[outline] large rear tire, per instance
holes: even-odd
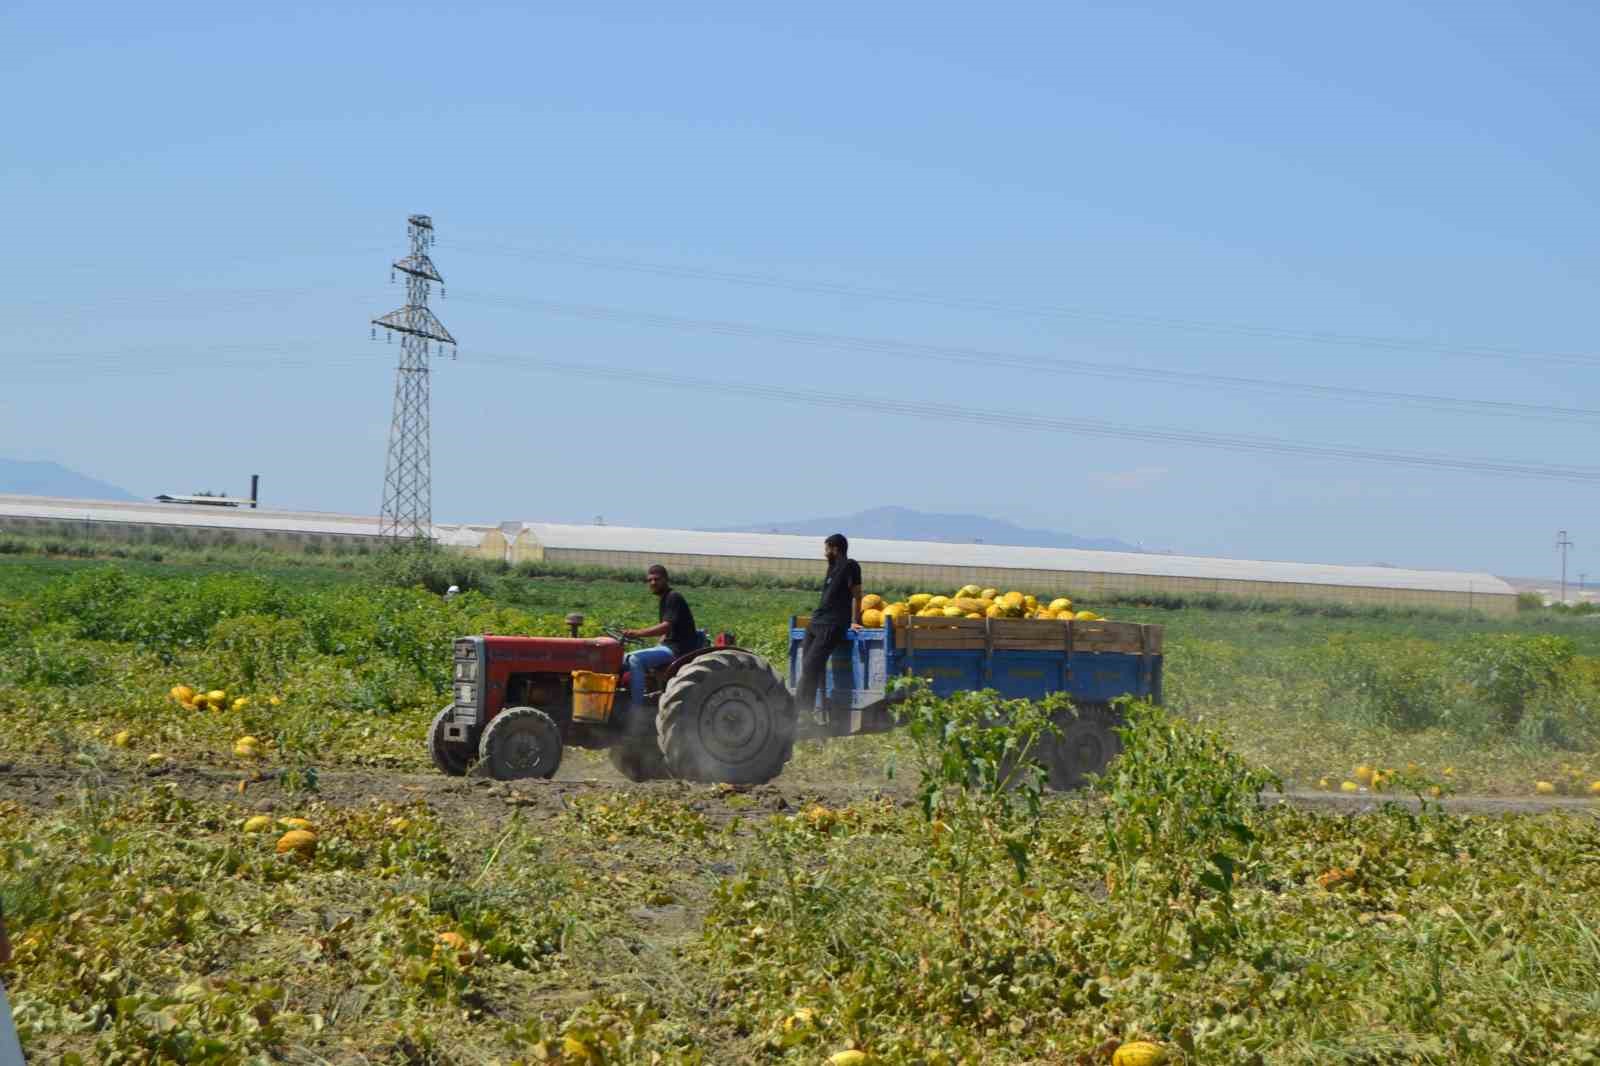
[[[690,662],[670,679],[660,699],[657,722],[659,740],[666,767],[675,778],[736,784],[762,784],[779,775],[792,753],[796,718],[789,694],[770,665],[754,653],[731,649],[708,653]]]
[[[634,782],[669,779],[673,776],[667,766],[655,734],[647,734],[639,736],[628,736],[610,748],[608,754],[612,766],[627,779]]]
[[[449,705],[440,711],[433,721],[428,734],[428,746],[429,754],[436,768],[450,776],[464,776],[476,759],[476,753],[470,745],[447,741],[444,736],[444,731],[454,711],[454,705]]]
[[[515,707],[503,710],[486,727],[480,740],[479,757],[486,767],[490,776],[497,780],[536,778],[548,779],[556,773],[563,755],[563,742],[559,728],[545,712],[533,707]]]
[[[1080,789],[1089,784],[1088,775],[1101,774],[1122,749],[1121,738],[1114,730],[1121,722],[1120,717],[1106,703],[1083,703],[1071,710],[1057,714],[1053,721],[1060,735],[1047,738],[1041,758],[1048,772],[1048,786],[1053,790],[1068,791]]]

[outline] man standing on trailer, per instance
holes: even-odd
[[[644,704],[646,670],[670,664],[674,659],[695,649],[699,640],[691,610],[682,594],[671,588],[668,572],[664,566],[655,563],[647,569],[647,587],[660,600],[658,624],[646,628],[623,630],[623,636],[631,638],[662,637],[658,645],[637,650],[626,655],[626,663],[630,673],[631,705],[634,710],[640,710]]]
[[[802,645],[800,678],[796,693],[796,713],[812,713],[832,653],[845,642],[849,629],[860,629],[862,594],[862,574],[859,564],[848,557],[848,540],[843,534],[836,533],[825,538],[824,551],[828,566],[818,607],[811,617]]]

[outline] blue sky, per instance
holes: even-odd
[[[835,514],[885,503],[968,512],[1194,553],[1550,574],[1559,527],[1600,570],[1600,512],[1593,485],[1045,432],[1006,419],[1036,415],[1532,464],[1593,465],[1595,419],[1517,417],[1058,373],[785,343],[771,331],[796,330],[1110,364],[1531,404],[1599,408],[1600,350],[1593,344],[1600,158],[1600,8],[1581,3],[1115,4],[564,4],[440,7],[165,4],[87,8],[23,2],[0,13],[7,123],[0,191],[8,210],[0,334],[0,455],[57,461],[141,493],[243,488],[256,471],[272,504],[372,513],[379,502],[396,348],[368,340],[368,319],[403,302],[386,264],[403,253],[407,213],[432,214],[448,296],[433,305],[462,345],[433,375],[434,514],[448,520],[540,519],[701,526]],[[983,426],[530,371],[529,359],[946,404],[999,416]],[[551,303],[749,324],[736,336],[551,313]],[[709,280],[704,273],[760,274],[835,288],[830,294]],[[1317,343],[1291,336],[1314,332],[1405,339],[1417,347]],[[1589,357],[1568,362],[1462,354],[1471,345]],[[837,289],[931,293],[948,301],[910,304]],[[614,269],[618,260],[676,268],[667,273]]]

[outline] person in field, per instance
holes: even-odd
[[[0,1066],[25,1066],[25,1062],[15,1028],[12,1015],[3,984],[0,984]],[[5,926],[3,907],[0,907],[0,966],[8,966],[12,958],[12,950]]]
[[[822,683],[830,655],[845,642],[849,630],[861,628],[862,574],[859,564],[848,557],[848,540],[843,534],[835,533],[824,540],[824,555],[828,565],[818,607],[810,618],[802,644],[800,677],[796,692],[797,713],[810,713],[814,708],[817,692]]]
[[[699,641],[691,609],[682,594],[671,588],[669,574],[664,566],[656,564],[648,568],[646,578],[648,589],[659,599],[658,624],[649,627],[623,630],[624,636],[632,638],[661,637],[659,645],[633,651],[625,657],[630,674],[631,706],[635,711],[644,707],[645,671],[670,664],[675,658],[695,649]]]

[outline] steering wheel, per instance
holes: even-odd
[[[642,644],[643,639],[625,635],[622,626],[602,626],[603,634],[617,641],[624,646]]]

